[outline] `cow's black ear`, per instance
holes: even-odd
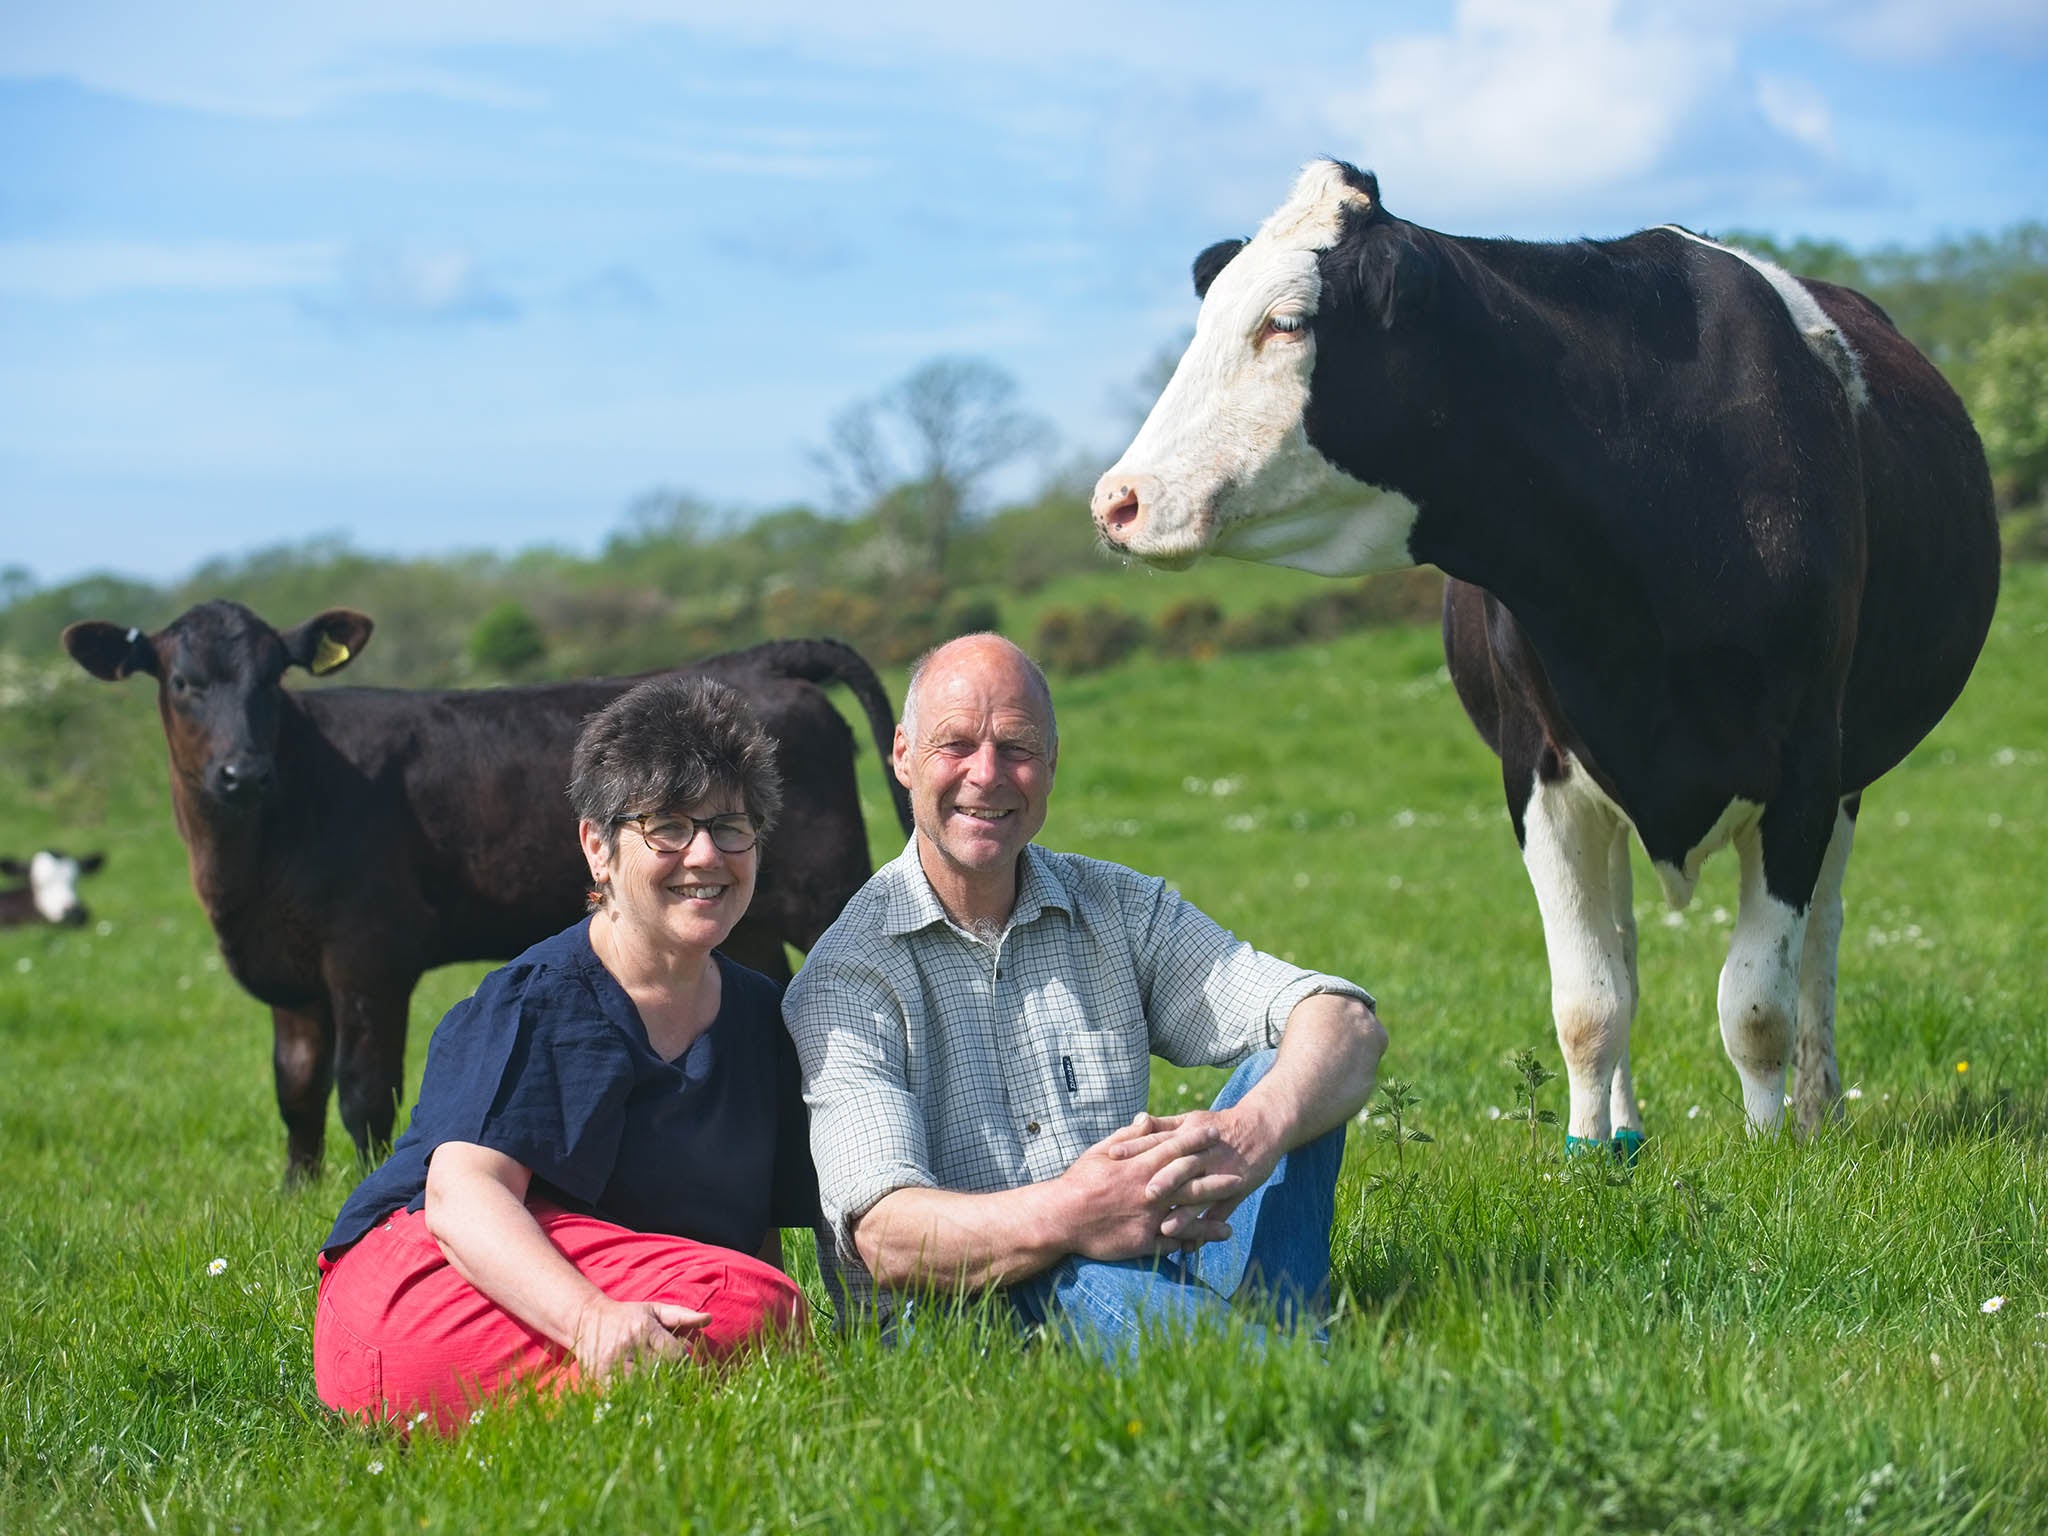
[[[117,681],[139,672],[158,676],[156,649],[150,638],[137,628],[120,626],[104,621],[81,621],[67,626],[61,637],[63,646],[76,662],[93,675],[107,681]]]
[[[351,609],[331,609],[319,614],[281,636],[290,660],[317,676],[327,675],[348,664],[366,645],[373,628],[372,621],[365,615]]]
[[[28,874],[28,866],[13,857],[0,857],[0,875],[9,878],[26,878]]]
[[[1427,304],[1435,286],[1439,261],[1434,251],[1407,226],[1388,227],[1363,241],[1354,270],[1356,301],[1381,329],[1391,329],[1402,316],[1412,315]]]
[[[105,862],[105,853],[100,851],[81,856],[77,861],[81,875],[96,873]]]
[[[1192,268],[1194,288],[1198,300],[1204,298],[1215,278],[1221,271],[1247,243],[1244,239],[1230,239],[1217,242],[1206,248],[1195,258]]]

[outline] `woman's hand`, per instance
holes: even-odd
[[[592,1296],[577,1315],[571,1347],[584,1380],[594,1382],[633,1368],[641,1359],[686,1356],[689,1352],[689,1337],[712,1321],[709,1314],[666,1302],[618,1301],[600,1293]]]

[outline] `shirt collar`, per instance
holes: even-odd
[[[917,835],[913,833],[903,853],[887,867],[888,889],[881,927],[890,935],[904,935],[950,920],[924,872],[917,850]],[[1029,843],[1021,853],[1018,893],[1009,922],[1011,929],[1034,920],[1050,909],[1073,916],[1073,904],[1042,849]]]

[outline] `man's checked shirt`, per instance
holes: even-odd
[[[1233,1064],[1251,1051],[1277,1044],[1293,1006],[1317,991],[1373,1000],[1351,982],[1307,971],[1253,949],[1155,879],[1111,863],[1027,846],[1009,929],[991,946],[950,923],[920,866],[914,834],[905,852],[871,878],[814,948],[785,996],[784,1017],[801,1059],[823,1210],[854,1308],[874,1307],[878,1299],[851,1236],[851,1226],[886,1194],[912,1185],[983,1194],[1050,1179],[1146,1106],[1152,1053],[1181,1066]]]

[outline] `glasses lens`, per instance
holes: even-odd
[[[660,854],[676,854],[685,851],[695,839],[700,829],[708,832],[715,848],[727,854],[743,853],[755,846],[758,834],[750,818],[742,815],[699,820],[687,817],[669,817],[637,820],[631,823],[639,827],[649,848]]]
[[[741,816],[715,818],[707,824],[715,847],[728,854],[738,854],[749,850],[755,845],[757,833],[750,819]]]

